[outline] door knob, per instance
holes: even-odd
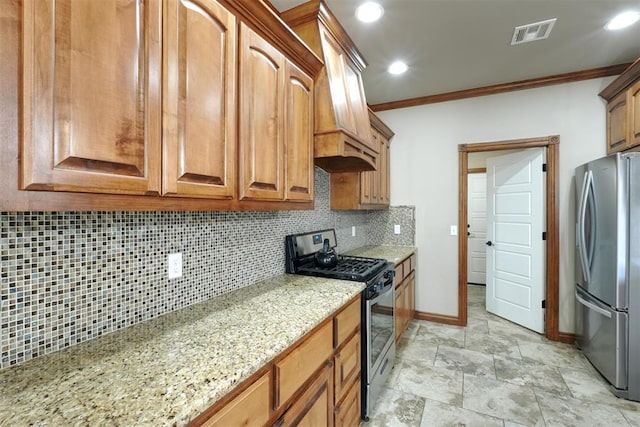
[[[493,243],[491,241],[487,241],[486,244],[488,246],[493,246]]]

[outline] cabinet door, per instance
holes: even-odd
[[[626,149],[628,146],[628,131],[627,102],[627,92],[623,92],[611,100],[607,106],[607,152],[612,153]]]
[[[374,172],[360,172],[360,204],[372,204],[372,180]]]
[[[629,125],[630,140],[629,142],[630,146],[634,147],[640,145],[640,80],[629,89]]]
[[[360,360],[361,360],[360,334],[356,333],[352,337],[334,356],[335,364],[335,374],[334,378],[335,392],[335,399],[338,403],[343,397],[348,388],[355,380],[360,378],[361,366]]]
[[[404,317],[405,310],[404,306],[405,302],[404,293],[404,284],[401,284],[396,287],[395,292],[395,306],[394,310],[395,328],[395,339],[397,343],[400,339],[403,333]]]
[[[126,2],[114,0],[90,1],[57,0],[53,1],[25,0],[23,6],[23,96],[22,100],[23,138],[21,146],[20,185],[23,189],[137,194],[160,193],[161,121],[160,81],[161,35],[161,2],[134,0]]]
[[[407,324],[413,320],[415,313],[415,272],[413,272],[409,280],[408,288],[409,294],[407,310],[407,318],[408,316]]]
[[[283,416],[281,420],[281,425],[286,427],[290,426],[307,427],[327,426],[328,427],[333,426],[333,371],[331,363],[327,363],[304,393],[291,407]]]
[[[411,275],[404,283],[403,302],[404,313],[403,314],[402,331],[404,332],[408,326],[412,316],[412,310],[413,288],[413,280]]]
[[[259,200],[282,200],[284,196],[284,122],[283,116],[285,73],[284,69],[285,59],[282,54],[247,26],[241,23],[240,34],[240,84],[239,151],[240,167],[239,171],[240,181],[240,198]]]
[[[390,203],[390,144],[387,139],[380,135],[381,144],[380,145],[380,184],[381,188],[380,193],[380,203],[388,206]]]
[[[303,201],[313,201],[314,175],[313,152],[313,79],[289,61],[286,61],[285,114],[286,177],[285,182],[286,187],[285,196],[286,200]]]
[[[163,195],[215,198],[232,198],[235,187],[236,141],[235,87],[236,81],[236,24],[235,17],[214,0],[166,0],[164,15],[164,46],[163,111],[164,129],[163,152]]]
[[[342,402],[338,404],[335,410],[335,427],[351,427],[360,425],[361,421],[361,384],[358,379],[351,387],[347,393],[346,396]]]
[[[371,198],[371,204],[380,204],[381,188],[380,181],[382,162],[383,160],[381,156],[379,155],[376,162],[377,164],[377,170],[369,172],[370,174]],[[380,150],[380,139],[381,135],[374,129],[371,129],[371,135],[374,147],[376,147],[376,150]]]

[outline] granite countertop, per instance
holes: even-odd
[[[183,425],[191,420],[361,292],[364,286],[360,283],[293,275],[282,275],[204,302],[16,366],[0,371],[0,425],[102,425],[135,426]]]
[[[405,259],[416,251],[416,248],[412,246],[391,246],[379,245],[377,246],[365,246],[346,252],[345,255],[379,258],[385,259],[397,265],[397,264]]]

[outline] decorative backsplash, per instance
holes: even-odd
[[[315,209],[311,211],[234,212],[44,212],[0,213],[1,274],[0,279],[0,369],[94,338],[254,283],[284,272],[284,235],[317,229],[336,228],[339,253],[368,244],[414,245],[414,212],[412,207],[399,207],[381,211],[330,211],[329,206],[329,174],[316,167]],[[168,280],[166,276],[167,254],[181,251],[183,259],[183,274],[181,278]],[[393,224],[401,224],[402,235],[393,235]],[[356,226],[356,236],[352,237],[352,226]]]

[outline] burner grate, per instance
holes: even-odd
[[[382,268],[386,265],[386,261],[382,259],[365,258],[359,257],[340,256],[337,265],[331,268],[316,266],[314,262],[310,262],[300,266],[296,270],[298,274],[308,274],[341,279],[366,281],[377,273]]]

